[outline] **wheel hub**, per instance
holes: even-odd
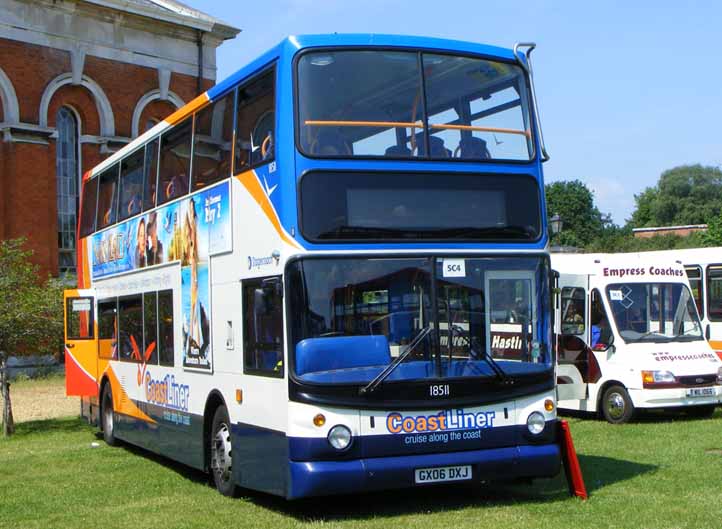
[[[618,393],[613,393],[608,396],[607,403],[606,403],[608,415],[614,419],[620,419],[623,415],[625,411],[625,405],[624,398]]]
[[[231,478],[232,461],[231,456],[231,450],[230,433],[227,424],[221,424],[213,437],[213,441],[211,449],[211,466],[214,474],[224,482],[228,482]]]

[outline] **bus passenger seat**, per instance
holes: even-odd
[[[410,149],[404,145],[393,145],[388,147],[385,152],[385,156],[390,157],[410,157],[412,153]]]
[[[442,138],[435,136],[429,136],[430,157],[435,158],[449,158],[452,156],[452,152],[445,147],[444,141]],[[425,156],[425,148],[423,140],[422,136],[417,142],[419,156]]]
[[[296,347],[296,372],[299,376],[308,373],[350,368],[388,365],[391,361],[390,348],[386,335],[367,335],[365,336],[350,336],[307,338],[299,342]]]
[[[460,152],[460,158],[465,159],[490,159],[491,156],[486,143],[483,139],[475,137],[471,137],[469,138],[462,138],[459,144]]]
[[[352,155],[353,151],[351,146],[345,139],[339,131],[325,129],[325,130],[320,131],[314,143],[313,142],[311,150],[313,154],[335,156]]]

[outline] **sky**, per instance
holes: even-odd
[[[450,38],[511,48],[516,41],[534,41],[538,45],[532,56],[542,128],[551,159],[544,165],[545,182],[580,179],[594,192],[597,206],[622,225],[634,210],[634,195],[655,184],[663,171],[684,164],[722,165],[722,69],[720,65],[719,27],[722,20],[722,2],[673,1],[581,1],[527,0],[522,2],[479,0],[266,0],[262,2],[243,2],[235,0],[184,0],[188,4],[243,30],[235,39],[222,44],[217,53],[218,80],[223,79],[288,35],[316,33],[385,33]]]

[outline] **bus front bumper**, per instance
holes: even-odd
[[[472,483],[489,479],[502,479],[553,477],[559,473],[561,461],[560,447],[556,444],[544,444],[455,452],[359,459],[347,461],[312,461],[306,462],[290,461],[290,485],[288,492],[288,499],[316,496],[353,493],[367,491],[424,486],[415,484],[415,469],[467,465],[472,466]]]
[[[704,388],[631,389],[627,390],[633,403],[636,408],[667,408],[687,406],[718,405],[722,400],[722,386],[717,385]],[[713,390],[710,395],[702,395],[692,396],[687,391],[691,389],[708,389],[709,387]]]

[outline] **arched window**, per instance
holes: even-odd
[[[78,202],[80,183],[78,140],[78,123],[73,111],[66,107],[61,107],[57,113],[56,122],[57,131],[56,154],[57,197],[59,267],[60,275],[67,273],[76,274],[76,231]]]

